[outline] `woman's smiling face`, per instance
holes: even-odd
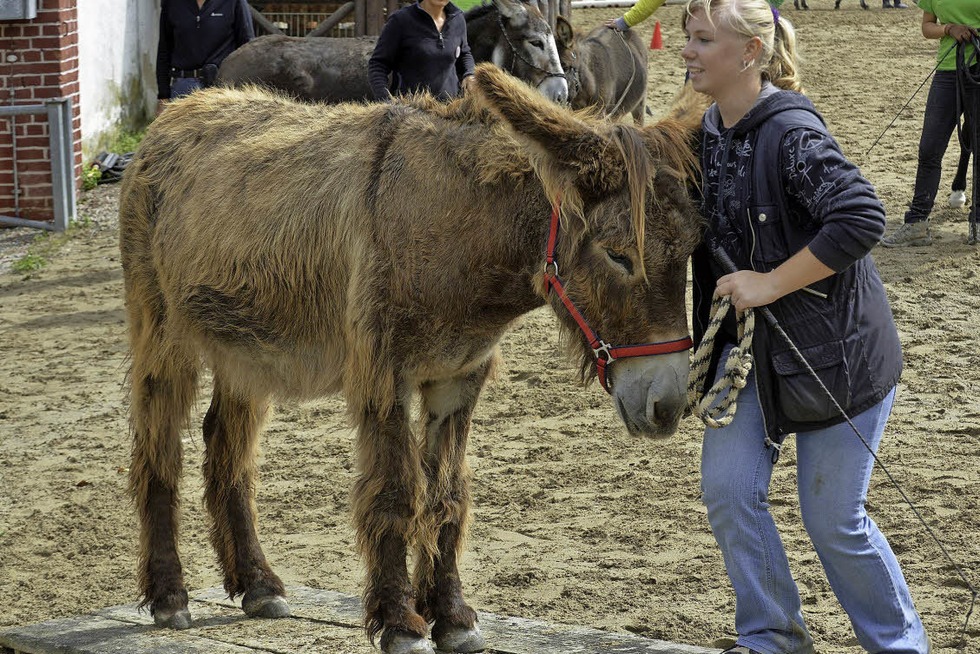
[[[745,63],[749,58],[746,47],[747,39],[725,26],[725,21],[716,15],[712,24],[703,8],[696,8],[688,18],[684,27],[688,41],[680,53],[684,60],[694,89],[715,98],[726,95],[728,91],[742,84],[747,73]]]

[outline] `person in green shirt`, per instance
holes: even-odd
[[[967,85],[966,96],[957,106],[957,49],[961,43],[965,48],[965,61],[970,61],[974,54],[973,39],[977,38],[980,27],[980,0],[919,0],[919,8],[923,10],[921,33],[928,39],[940,39],[937,70],[933,79],[927,101],[919,147],[918,166],[913,197],[901,227],[894,233],[882,239],[881,244],[886,247],[925,246],[933,243],[927,223],[939,188],[942,160],[962,111],[977,112],[980,107],[980,88]],[[976,201],[977,180],[974,179],[974,202],[970,209],[968,243],[976,246],[980,241]],[[968,129],[975,132],[980,125],[977,120],[967,120]],[[979,65],[974,69],[974,75],[980,74]]]
[[[608,27],[620,31],[625,31],[630,28],[635,26],[648,18],[660,7],[664,4],[666,0],[640,0],[625,14],[618,18],[609,20],[604,24]]]

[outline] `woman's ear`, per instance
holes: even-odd
[[[763,51],[763,43],[760,37],[757,36],[753,36],[746,41],[743,61],[750,61],[754,63],[756,62]]]

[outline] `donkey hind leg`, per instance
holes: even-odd
[[[419,535],[415,575],[418,607],[423,616],[434,622],[432,637],[440,651],[466,653],[483,651],[486,645],[478,625],[475,612],[463,599],[458,564],[469,519],[471,472],[465,460],[466,447],[472,411],[492,366],[492,358],[474,372],[454,380],[424,385],[421,390],[424,427],[424,468],[427,480],[426,502],[422,523],[425,527]]]
[[[268,565],[258,540],[256,529],[257,517],[255,506],[256,461],[258,436],[269,407],[266,398],[242,397],[228,389],[216,371],[212,401],[203,422],[203,432],[206,448],[203,470],[206,503],[212,520],[210,539],[224,572],[224,588],[232,599],[242,594],[242,609],[251,617],[277,618],[290,616],[283,583]]]
[[[359,476],[352,490],[353,517],[358,547],[366,567],[366,581],[363,600],[366,630],[372,641],[381,631],[381,649],[386,654],[434,654],[426,637],[428,626],[426,620],[416,612],[413,603],[413,590],[409,582],[406,558],[409,544],[414,540],[422,497],[423,476],[419,451],[411,430],[405,406],[397,401],[391,409],[383,413],[371,404],[364,408],[359,419],[357,443],[357,464]]]
[[[179,629],[189,628],[191,620],[177,544],[179,524],[179,483],[182,471],[181,429],[186,425],[197,387],[197,367],[180,352],[170,352],[166,361],[161,353],[159,327],[131,315],[132,350],[130,428],[133,440],[129,478],[129,489],[139,516],[140,540],[138,579],[143,607],[147,604],[157,626]]]

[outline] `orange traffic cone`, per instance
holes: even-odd
[[[650,45],[650,50],[658,50],[663,49],[663,43],[662,38],[660,20],[656,21],[652,38]]]

